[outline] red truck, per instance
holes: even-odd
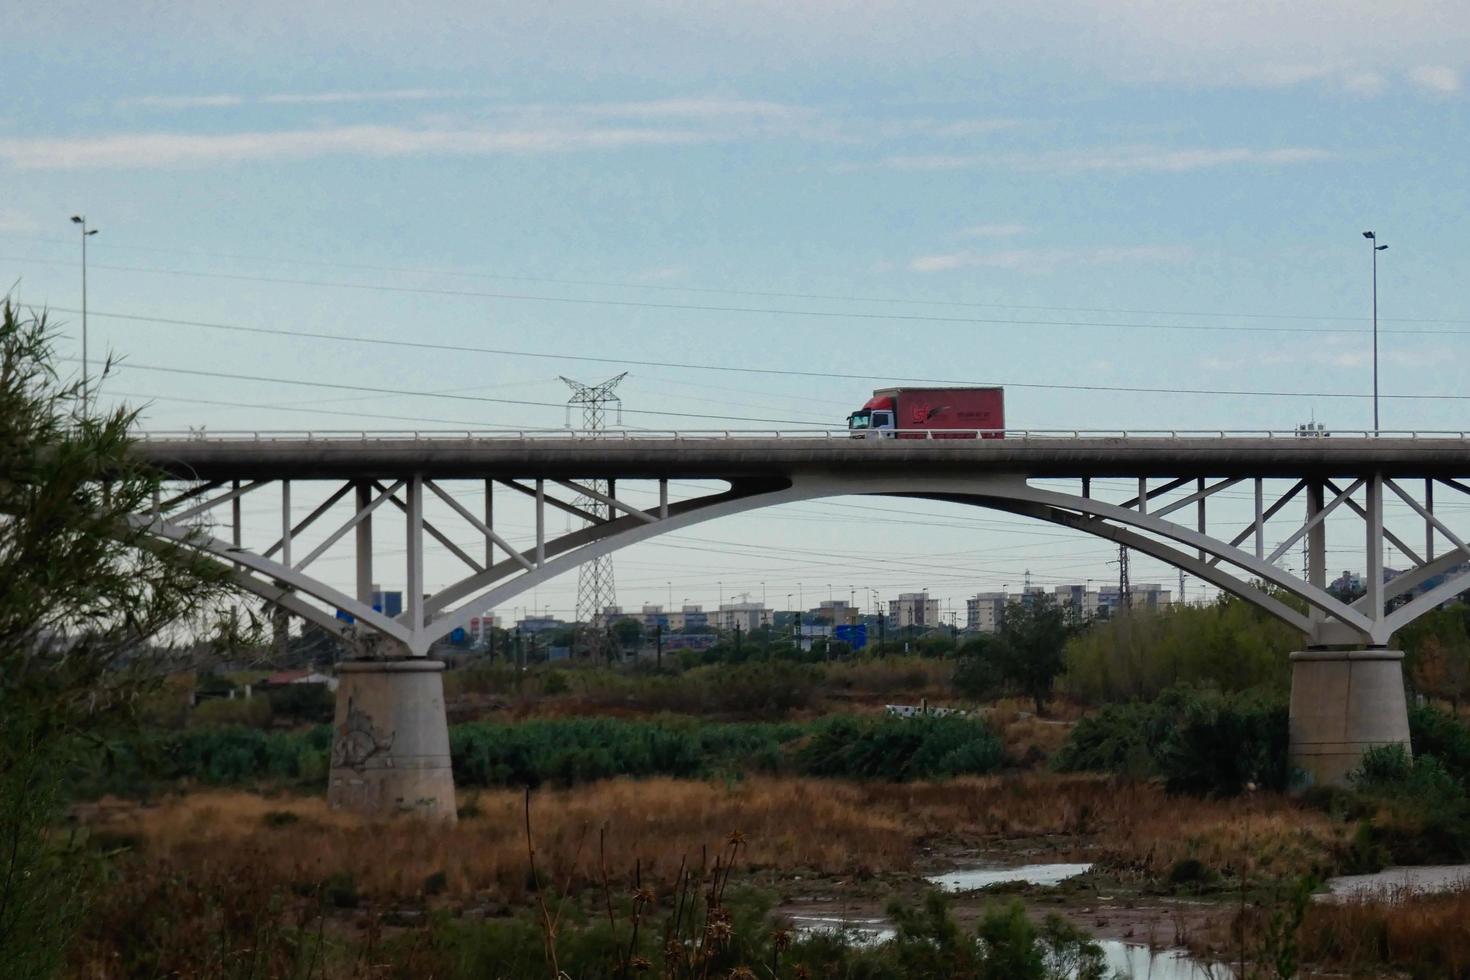
[[[1003,389],[998,387],[974,388],[892,388],[876,390],[866,405],[848,417],[849,430],[855,438],[1002,438],[1005,426]]]

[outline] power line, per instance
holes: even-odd
[[[1197,325],[1077,320],[1039,320],[1004,318],[948,317],[927,314],[816,310],[769,307],[749,307],[542,295],[536,294],[399,286],[377,283],[358,283],[172,269],[94,264],[90,268],[111,271],[178,276],[216,280],[360,290],[379,292],[559,304],[664,310],[686,312],[712,312],[845,320],[851,319],[984,325],[1194,331],[1237,333],[1354,334],[1368,332],[1361,329],[1331,328]],[[1413,328],[1390,331],[1397,334],[1468,335],[1470,331]],[[67,265],[65,261],[0,255],[0,261],[31,263],[47,265]]]
[[[687,286],[674,284],[529,276],[425,267],[408,267],[338,262],[120,244],[114,241],[105,247],[196,257],[213,258],[372,272],[384,272],[587,287],[631,289],[680,293],[753,296],[768,298],[966,308],[1098,313],[1115,315],[1180,316],[1221,318],[1342,322],[1365,322],[1365,317],[1348,315],[1172,310],[992,303],[960,300],[945,300],[767,290],[732,287]],[[1470,324],[1470,320],[1459,318],[1382,317],[1379,322]],[[25,238],[61,245],[70,243],[54,237],[0,232],[0,237]],[[11,259],[17,261],[64,264],[61,260]]]
[[[191,376],[280,384],[285,385],[414,397],[439,398],[476,403],[565,408],[561,403],[496,398],[439,392],[427,392],[320,381],[312,381],[194,369],[174,368],[130,362],[113,363],[113,370],[137,370]],[[821,421],[757,418],[665,411],[628,409],[629,413],[698,419],[799,425],[820,427],[825,424]],[[76,358],[63,358],[74,362]]]
[[[877,381],[892,384],[991,386],[1044,390],[1160,394],[1269,397],[1369,399],[1369,393],[1187,388],[1021,382],[1012,380],[949,379],[721,365],[518,350],[352,336],[312,331],[290,330],[90,310],[89,316],[176,326],[189,326],[235,332],[315,339],[367,345],[528,358],[759,375],[844,380]],[[1415,400],[1468,400],[1470,395],[1402,394],[1381,394],[1382,399]],[[787,422],[791,420],[737,419],[743,421]],[[69,308],[53,307],[57,312],[78,312]],[[511,402],[529,405],[551,405],[537,402]],[[373,393],[395,393],[363,388]],[[692,417],[719,418],[723,416],[703,415]],[[681,413],[659,412],[653,414],[676,415]]]

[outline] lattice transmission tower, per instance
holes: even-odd
[[[1118,562],[1119,568],[1119,609],[1128,610],[1132,608],[1132,596],[1129,569],[1129,551],[1126,545],[1120,545]]]
[[[576,632],[578,653],[596,653],[605,646],[605,632],[594,631],[591,627],[608,606],[617,605],[612,558],[608,554],[588,561],[580,566],[575,620],[581,624]],[[621,399],[613,391],[626,376],[626,372],[595,385],[588,385],[563,376],[559,378],[570,387],[573,393],[567,404],[567,425],[571,425],[571,415],[575,406],[581,406],[583,432],[594,438],[604,430],[610,406],[617,411],[617,423],[621,425]],[[615,516],[610,505],[587,495],[576,498],[574,506],[605,520]],[[587,484],[592,491],[609,497],[613,495],[610,481],[594,479]]]

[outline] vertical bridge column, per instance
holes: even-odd
[[[443,664],[391,641],[376,648],[381,655],[339,663],[328,800],[330,807],[349,810],[374,819],[404,814],[454,823],[457,816],[442,680]],[[423,626],[423,480],[417,475],[407,483],[407,581],[405,604],[415,634]],[[372,517],[361,515],[356,526],[358,600],[370,606],[372,598]],[[357,485],[356,500],[359,516],[371,505],[370,485],[362,481]]]
[[[1410,742],[1402,668],[1403,654],[1379,645],[1358,649],[1313,648],[1291,654],[1292,680],[1289,714],[1289,765],[1301,773],[1305,787],[1320,785],[1344,786],[1368,749],[1389,744],[1402,744],[1407,752]],[[1384,615],[1382,475],[1378,474],[1363,482],[1366,490],[1365,525],[1365,609],[1375,621]],[[1320,521],[1309,531],[1307,581],[1318,588],[1325,586],[1325,529]],[[1308,521],[1318,516],[1324,505],[1322,483],[1314,481],[1308,488]],[[1320,610],[1312,609],[1312,622],[1320,626],[1324,620]]]
[[[405,814],[454,823],[457,815],[442,683],[443,663],[418,656],[395,660],[360,660],[340,663],[328,792],[328,806],[349,810],[371,818]]]
[[[1348,775],[1360,766],[1363,754],[1370,748],[1398,743],[1409,749],[1407,709],[1402,672],[1403,653],[1379,647],[1353,650],[1307,650],[1293,653],[1290,707],[1289,765],[1302,774],[1304,788],[1320,785],[1346,786]]]

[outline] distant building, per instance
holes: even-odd
[[[474,645],[479,646],[487,645],[491,642],[493,635],[493,630],[500,626],[499,617],[494,615],[484,615],[476,617],[471,617],[467,625],[467,633],[469,641]]]
[[[912,627],[931,627],[940,625],[940,604],[938,599],[930,599],[927,592],[901,594],[897,599],[889,601],[889,624],[897,629]]]
[[[665,612],[662,605],[654,605],[646,604],[642,606],[639,619],[644,628],[650,632],[660,628],[666,631],[670,629],[670,614]]]
[[[525,635],[533,635],[565,628],[567,624],[562,620],[549,616],[528,616],[516,622],[515,629]]]
[[[372,586],[372,608],[390,618],[395,618],[403,612],[403,595],[401,591],[385,591],[375,582]]]
[[[624,619],[639,619],[639,615],[625,613],[620,605],[608,605],[595,615],[591,625],[597,628],[602,629],[609,627],[614,623]]]
[[[1006,592],[985,592],[966,599],[966,629],[973,632],[998,633],[1008,599]]]
[[[687,630],[704,629],[710,626],[709,615],[703,610],[702,605],[683,605],[678,613],[671,613],[669,620],[669,628],[673,630]]]
[[[809,617],[830,625],[852,625],[858,623],[862,617],[858,608],[848,601],[842,600],[825,600],[820,602],[818,607],[809,612]]]
[[[1138,583],[1131,586],[1131,608],[1154,610],[1165,608],[1171,604],[1172,592],[1156,583]],[[1122,606],[1118,586],[1104,586],[1098,590],[1098,615],[1104,617],[1116,615]]]
[[[1089,620],[1098,617],[1100,605],[1098,592],[1080,584],[1057,586],[1053,591],[1054,601],[1079,619]]]
[[[735,603],[721,604],[717,612],[716,627],[721,630],[732,630],[739,629],[745,632],[749,632],[771,624],[772,611],[767,609],[764,603],[745,601]]]

